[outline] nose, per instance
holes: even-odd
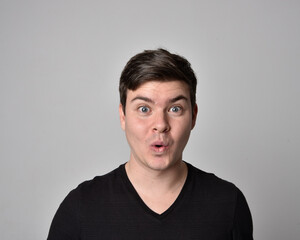
[[[156,113],[154,117],[153,131],[155,132],[162,133],[168,132],[170,129],[170,127],[167,114],[163,112],[159,112],[161,113]]]

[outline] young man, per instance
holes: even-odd
[[[53,220],[47,240],[78,239],[92,240],[92,239],[185,239],[223,240],[227,239],[252,240],[252,219],[247,203],[241,191],[232,184],[200,170],[182,160],[182,154],[196,121],[197,112],[196,97],[196,87],[197,81],[188,61],[182,57],[162,49],[145,51],[136,55],[128,62],[123,71],[120,80],[120,104],[119,109],[121,125],[125,133],[131,150],[129,161],[106,175],[97,177],[81,184],[67,196],[60,206]]]

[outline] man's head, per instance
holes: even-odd
[[[126,65],[122,73],[120,81],[120,104],[119,108],[121,127],[125,131],[126,137],[131,149],[130,162],[149,169],[162,171],[181,163],[183,151],[188,141],[191,131],[195,125],[197,113],[197,106],[195,101],[196,85],[197,80],[187,60],[179,56],[162,49],[145,51],[133,57]]]
[[[185,82],[189,88],[192,108],[194,108],[196,104],[196,90],[197,80],[195,75],[191,67],[189,62],[184,58],[176,54],[172,54],[166,50],[162,49],[155,50],[147,50],[132,57],[126,65],[121,75],[120,80],[119,88],[120,96],[120,101],[125,115],[126,100],[127,98],[127,90],[135,90],[144,83],[151,81],[159,81],[163,82],[167,81],[176,80]]]

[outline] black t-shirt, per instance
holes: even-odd
[[[218,178],[212,174],[206,173],[188,164],[188,176],[181,192],[173,204],[163,214],[158,214],[153,211],[144,203],[135,190],[128,178],[123,164],[113,171],[103,176],[96,177],[92,180],[82,183],[75,189],[71,191],[61,204],[55,215],[49,231],[48,240],[77,240],[124,239],[129,240],[156,239],[173,239],[222,240],[232,239],[237,240],[252,240],[252,219],[247,203],[241,191],[231,183]]]

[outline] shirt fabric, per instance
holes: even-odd
[[[250,211],[245,198],[240,190],[234,185],[217,177],[213,174],[202,171],[187,163],[188,169],[187,179],[179,195],[173,204],[162,214],[158,214],[151,210],[141,199],[128,178],[125,169],[125,164],[105,175],[96,177],[92,180],[84,182],[75,189],[71,191],[61,204],[54,217],[49,231],[48,240],[84,240],[117,239],[144,240],[153,239],[157,240],[178,239],[217,240],[252,240],[252,220]]]

